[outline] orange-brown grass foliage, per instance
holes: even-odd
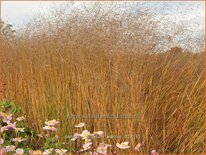
[[[157,29],[159,23],[152,20],[150,13],[145,13],[133,15],[118,15],[121,13],[114,13],[114,9],[110,8],[105,11],[98,3],[91,8],[77,10],[71,7],[72,13],[65,15],[65,8],[53,9],[50,15],[44,16],[41,14],[23,30],[21,34],[8,42],[4,41],[3,62],[3,72],[6,89],[4,93],[5,98],[16,101],[22,107],[30,126],[34,128],[37,132],[41,133],[44,121],[50,119],[58,119],[61,123],[58,133],[63,137],[74,133],[73,125],[82,122],[86,122],[87,126],[91,131],[98,130],[104,131],[109,136],[104,140],[113,144],[122,141],[129,141],[133,147],[139,142],[145,141],[145,145],[140,152],[147,153],[152,149],[156,149],[161,153],[202,153],[204,146],[204,120],[205,86],[203,53],[198,53],[186,52],[178,48],[173,48],[166,52],[157,49],[157,44],[159,39]],[[40,143],[32,142],[37,146],[42,144]],[[118,114],[121,118],[115,118]],[[97,118],[100,116],[108,118]]]

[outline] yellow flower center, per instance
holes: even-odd
[[[90,134],[87,133],[83,133],[83,137],[85,138]]]
[[[122,143],[121,146],[123,146],[123,147],[127,145],[124,143]]]

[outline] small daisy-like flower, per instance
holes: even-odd
[[[54,118],[53,120],[45,122],[46,125],[49,126],[54,126],[60,122],[58,120],[57,122]]]
[[[5,147],[6,151],[6,152],[13,151],[17,148],[13,145],[9,145]]]
[[[72,137],[71,141],[74,141],[80,137],[81,135],[77,133],[74,133],[73,137]]]
[[[46,150],[42,153],[45,154],[52,154],[52,153],[54,149],[52,148]]]
[[[26,138],[23,138],[19,137],[17,138],[13,138],[12,141],[15,142],[22,142],[26,140]]]
[[[15,130],[18,132],[24,132],[24,128],[16,128]]]
[[[65,149],[55,149],[56,153],[59,154],[64,154],[68,151]]]
[[[51,126],[45,126],[44,125],[43,130],[52,131],[56,131],[57,129],[55,127]]]
[[[26,117],[22,116],[15,119],[18,121],[22,121],[26,119],[24,118]]]
[[[96,135],[103,136],[104,132],[102,131],[98,131],[93,133],[95,134],[93,135]]]
[[[151,153],[153,155],[158,155],[158,152],[156,150],[152,150]]]
[[[88,137],[92,135],[88,130],[83,130],[81,134],[79,135],[83,138],[81,139],[88,139]]]
[[[103,154],[107,154],[107,152],[108,146],[112,146],[107,144],[101,143],[100,143],[96,150],[97,153]]]
[[[135,148],[135,149],[133,150],[138,151],[142,145],[140,144],[142,143],[138,143]]]
[[[32,150],[28,152],[31,154],[42,154],[42,151],[40,150]]]
[[[93,143],[89,142],[84,144],[83,145],[83,149],[84,151],[90,149],[92,144]]]
[[[0,113],[0,117],[2,117],[2,121],[5,123],[9,123],[12,119],[12,114],[8,114],[1,112]]]
[[[29,154],[32,154],[33,152],[33,150],[29,150]]]
[[[23,154],[24,152],[24,150],[20,148],[19,148],[17,149],[16,150],[16,154]]]
[[[130,147],[129,145],[128,147],[129,142],[122,142],[121,144],[119,143],[116,144],[117,147],[121,149],[126,149]]]
[[[80,124],[74,126],[77,128],[80,128],[85,126],[85,123],[81,122],[83,123],[78,123]]]
[[[8,151],[4,148],[0,148],[0,155],[6,154],[7,152]]]
[[[8,130],[15,130],[16,128],[16,122],[14,123],[8,123],[7,126],[5,126],[1,128],[1,132]]]
[[[4,143],[4,139],[0,138],[0,145]]]

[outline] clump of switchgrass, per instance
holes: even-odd
[[[16,100],[17,102],[27,114],[28,124],[37,131],[41,131],[42,127],[42,122],[48,118],[56,118],[62,122],[69,122],[60,127],[58,134],[62,137],[74,132],[72,126],[80,121],[87,122],[89,130],[94,130],[100,128],[111,135],[130,135],[120,137],[126,141],[129,137],[132,146],[139,141],[143,141],[147,144],[143,149],[143,153],[148,152],[152,148],[158,149],[160,153],[199,153],[203,152],[204,144],[204,105],[205,100],[204,91],[204,76],[203,53],[197,54],[190,52],[182,51],[176,48],[166,52],[162,51],[156,52],[158,39],[157,22],[152,21],[151,14],[145,14],[129,16],[123,16],[117,15],[110,11],[113,9],[104,10],[101,5],[95,4],[93,8],[86,9],[79,13],[73,8],[73,13],[68,15],[64,13],[61,9],[53,11],[48,21],[44,16],[40,16],[34,22],[9,44],[9,46],[5,45],[3,56],[3,72],[6,88],[4,96]],[[116,140],[115,138],[109,138],[109,143],[114,144]],[[97,117],[97,115],[103,116],[108,115],[111,117],[101,118]],[[125,118],[114,117],[113,116],[125,115]]]

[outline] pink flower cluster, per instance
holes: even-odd
[[[127,141],[116,143],[116,146],[114,147],[111,145],[104,142],[100,142],[99,138],[102,140],[105,134],[103,131],[98,131],[90,132],[90,131],[86,129],[86,124],[82,122],[74,126],[79,132],[74,133],[74,134],[71,139],[71,141],[78,141],[82,144],[80,148],[76,148],[74,153],[79,153],[100,154],[116,154],[115,147],[122,150],[125,150],[130,148],[129,142]],[[14,154],[22,154],[26,153],[24,148],[19,148],[19,143],[21,143],[27,140],[28,139],[20,137],[19,138],[18,133],[24,133],[24,128],[17,125],[20,121],[26,120],[24,116],[16,118],[16,122],[12,122],[12,114],[4,113],[5,112],[0,112],[1,123],[4,125],[1,128],[1,133],[9,131],[14,131],[16,136],[10,139],[11,143],[11,145],[5,145],[5,139],[1,138],[0,139],[0,154],[7,154],[5,153]],[[64,154],[68,152],[68,148],[56,148],[52,147],[47,149],[34,150],[30,149],[29,152],[31,154]],[[44,131],[57,131],[56,125],[60,122],[54,119],[53,120],[47,121],[46,120],[45,125],[43,128]],[[140,151],[141,147],[143,147],[145,143],[138,143],[134,149],[134,151]],[[155,150],[152,150],[151,153],[152,155],[156,155],[159,153]],[[44,138],[44,136],[42,135],[38,137]],[[96,137],[98,140],[95,141]]]

